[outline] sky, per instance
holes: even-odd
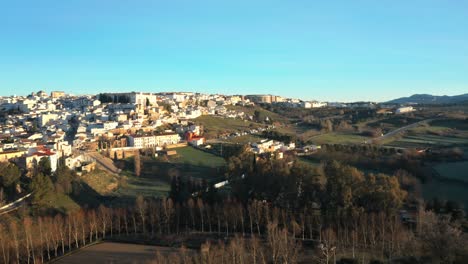
[[[2,1],[0,5],[0,95],[26,95],[39,90],[51,91],[59,90],[74,94],[89,94],[103,92],[145,91],[150,92],[173,91],[187,91],[228,94],[274,94],[306,100],[335,101],[382,101],[418,93],[445,95],[468,93],[468,1],[424,0],[313,1],[281,0],[213,0],[150,0],[84,0],[30,1]]]

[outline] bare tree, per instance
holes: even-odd
[[[141,166],[140,153],[138,150],[135,152],[134,159],[134,164],[135,174],[138,178],[141,174]]]
[[[146,210],[147,204],[142,195],[138,195],[136,199],[135,205],[140,217],[142,228],[143,235],[144,234],[146,234],[146,214]]]

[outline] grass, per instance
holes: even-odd
[[[178,157],[173,159],[171,157],[171,162],[187,164],[215,168],[224,166],[226,163],[224,159],[220,157],[188,146],[189,147],[176,148],[175,150],[177,151]]]
[[[121,175],[124,177],[123,183],[114,194],[122,197],[126,197],[130,198],[139,195],[150,197],[162,197],[166,196],[170,190],[171,177],[178,176],[185,178],[202,179],[208,180],[218,178],[223,175],[219,168],[224,166],[226,163],[224,159],[209,153],[190,147],[183,147],[181,148],[175,148],[177,155],[172,157],[155,159],[149,158],[142,158],[142,169],[140,177],[136,177],[133,173],[133,160],[127,160],[128,166]]]
[[[108,194],[110,193],[118,187],[118,176],[115,176],[106,172],[106,171],[101,170],[97,169],[95,171],[85,174],[81,177],[85,183],[86,183],[99,194],[102,195]]]
[[[62,213],[68,213],[72,211],[80,209],[80,205],[67,195],[66,194],[53,192],[48,196],[49,204],[50,208],[52,208]]]
[[[316,144],[361,144],[370,139],[371,138],[355,134],[335,133],[325,133],[327,134],[323,134],[316,136],[312,137],[308,140]]]
[[[467,175],[468,167],[468,161],[465,161],[461,162],[451,162],[438,164],[434,166],[434,169],[443,177],[451,179],[455,179],[465,181],[468,183],[468,173]]]
[[[245,114],[254,116],[255,111],[259,112],[260,119],[264,119],[263,120],[267,117],[273,121],[276,121],[284,123],[289,122],[288,118],[285,117],[273,112],[267,110],[259,106],[246,106],[248,107],[240,106],[231,106],[226,106],[227,110],[243,111]]]
[[[468,145],[468,125],[465,120],[457,119],[440,119],[431,121],[428,125],[419,126],[409,130],[404,136],[396,136],[388,139],[381,143],[389,146],[407,148],[415,148],[434,147],[441,146],[445,147],[460,146],[464,146]]]
[[[170,184],[165,181],[159,180],[155,178],[128,176],[126,179],[126,184],[123,184],[116,192],[117,195],[124,196],[135,197],[138,195],[149,197],[162,197],[166,196],[170,190]]]
[[[379,127],[387,129],[394,129],[408,125],[422,120],[421,118],[407,117],[409,116],[399,115],[395,115],[375,121],[367,123],[367,126],[375,128]]]
[[[440,119],[438,120],[434,120],[429,124],[432,126],[437,126],[455,129],[458,130],[462,130],[467,131],[468,129],[468,123],[466,120],[458,119]]]
[[[242,144],[246,144],[260,141],[262,138],[258,136],[254,135],[251,135],[250,134],[246,135],[237,137],[230,138],[225,140],[226,142]]]
[[[262,125],[256,123],[239,119],[218,117],[216,116],[210,116],[206,115],[196,118],[195,122],[203,125],[204,129],[204,133],[205,137],[209,138],[213,138],[220,134],[236,132],[241,131],[246,131],[253,127],[258,127]]]
[[[468,195],[466,195],[467,187],[465,185],[433,179],[429,182],[422,185],[423,196],[426,201],[432,200],[432,199],[436,198],[444,200],[448,200],[457,201],[464,204],[465,208],[468,208]]]
[[[387,142],[386,145],[395,147],[410,148],[420,148],[438,146],[443,146],[448,147],[453,146],[468,145],[468,139],[463,137],[445,136],[432,135],[424,134],[417,134],[411,133],[413,134],[406,135],[401,138],[395,140],[390,142]]]
[[[316,160],[312,160],[304,158],[300,158],[300,156],[297,160],[299,164],[300,163],[305,164],[315,168],[319,167],[321,164],[321,162]]]

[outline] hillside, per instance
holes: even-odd
[[[404,97],[392,100],[387,102],[388,103],[407,104],[447,104],[464,102],[464,101],[468,102],[468,93],[466,94],[459,95],[453,96],[446,96],[448,95],[440,96],[436,96],[428,94],[415,94],[411,96],[407,97]]]

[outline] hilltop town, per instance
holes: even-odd
[[[249,134],[259,134],[274,127],[268,116],[263,120],[259,120],[252,114],[242,111],[244,107],[249,107],[259,104],[274,104],[285,107],[305,109],[327,107],[327,102],[305,101],[270,95],[251,95],[241,96],[213,95],[194,93],[144,93],[140,92],[118,93],[105,93],[94,95],[73,96],[59,91],[54,91],[49,94],[43,91],[24,96],[1,97],[0,106],[6,114],[2,120],[1,130],[0,161],[14,160],[21,168],[28,170],[43,157],[50,158],[52,173],[56,170],[58,160],[62,158],[70,169],[76,169],[77,165],[86,172],[95,167],[89,165],[94,159],[82,151],[95,151],[103,149],[112,149],[114,153],[130,152],[153,147],[156,151],[188,144],[198,147],[206,144],[207,140],[203,133],[203,123],[193,121],[202,116],[215,116],[219,118],[234,119],[262,124],[232,133],[217,134],[215,138],[224,138]],[[286,143],[260,140],[253,145],[253,152],[260,153],[270,150],[291,150],[295,148],[294,143]],[[376,109],[378,104],[372,103],[343,104],[329,103],[331,107]],[[414,109],[410,106],[396,109],[396,113],[410,112]],[[112,142],[111,146],[102,143]],[[230,106],[241,106],[235,109]]]
[[[346,103],[307,101],[272,95],[230,95],[177,92],[146,93],[138,92],[73,95],[58,91],[48,93],[41,91],[26,96],[3,96],[0,101],[0,242],[8,250],[3,261],[8,262],[15,251],[17,263],[34,258],[32,254],[41,254],[42,260],[51,260],[92,243],[98,243],[106,240],[165,246],[180,243],[194,243],[193,248],[204,250],[215,238],[246,245],[238,248],[247,251],[266,235],[279,236],[262,250],[270,252],[278,241],[291,249],[296,263],[299,257],[307,263],[313,255],[323,261],[335,254],[329,245],[337,245],[344,256],[352,256],[356,246],[345,239],[350,236],[358,236],[360,255],[383,259],[388,255],[413,256],[401,248],[402,243],[416,247],[432,245],[423,234],[417,233],[417,240],[411,240],[414,228],[432,230],[427,221],[443,221],[448,214],[456,225],[454,233],[466,229],[465,207],[468,201],[462,193],[467,183],[463,171],[467,164],[468,124],[466,102],[436,104],[401,102],[362,102]],[[16,227],[6,230],[2,226],[15,226],[18,220],[25,223],[19,243],[36,244],[21,254],[15,244],[1,237],[18,236]],[[377,217],[394,219],[380,234],[374,226]],[[363,246],[373,232],[377,232],[381,243]],[[48,240],[28,237],[35,232],[46,232]],[[450,244],[450,256],[458,255],[459,243]],[[462,241],[464,236],[442,233],[440,240],[446,235]],[[217,243],[213,251],[223,254],[222,245]],[[326,216],[331,219],[326,226],[322,224]],[[401,239],[394,240],[398,230],[402,234]],[[301,246],[311,249],[313,253],[302,251]],[[54,237],[53,228],[63,237]],[[289,258],[289,252],[283,252],[282,258]],[[198,255],[194,254],[193,262],[197,262]],[[54,240],[54,250],[49,248]]]

